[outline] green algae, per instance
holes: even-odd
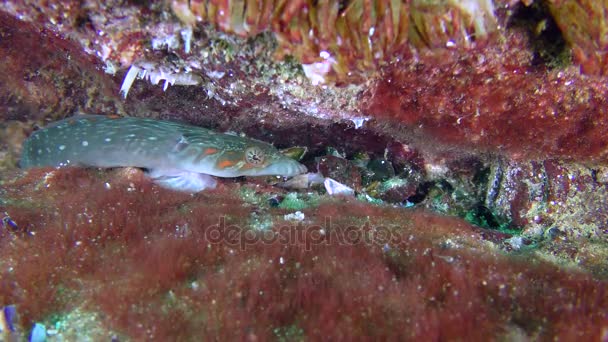
[[[320,201],[320,195],[312,193],[303,194],[293,193],[288,193],[285,197],[281,202],[278,207],[282,209],[286,209],[294,211],[301,210],[311,207],[315,207],[319,205]]]
[[[288,326],[278,327],[273,329],[273,333],[278,341],[282,342],[301,341],[306,341],[306,336],[304,330],[296,325],[290,325]]]
[[[356,198],[360,201],[365,202],[377,205],[382,205],[386,204],[385,201],[382,200],[371,196],[367,194],[361,193],[356,196]]]
[[[380,192],[385,192],[391,189],[401,186],[406,186],[408,183],[408,181],[402,178],[394,177],[391,178],[386,180],[387,181],[382,182],[378,188],[379,193]]]
[[[244,186],[239,189],[237,194],[240,199],[246,203],[253,205],[264,205],[270,197],[270,195],[257,193],[255,189],[251,187]]]
[[[514,229],[510,229],[512,222],[509,220],[501,217],[494,212],[484,206],[478,206],[464,213],[464,215],[458,215],[466,221],[476,226],[488,229],[498,230],[498,231],[511,234],[520,234],[522,230]]]
[[[48,338],[54,341],[63,341],[76,340],[83,341],[106,340],[114,339],[121,340],[127,340],[126,336],[111,330],[103,323],[103,318],[101,314],[94,311],[88,311],[87,309],[79,307],[67,312],[49,315],[42,323],[47,327],[47,332]]]
[[[248,227],[255,230],[260,231],[271,229],[273,226],[274,222],[271,215],[264,213],[260,213],[252,212],[249,218],[248,223]]]
[[[286,194],[283,200],[278,205],[279,208],[293,210],[300,210],[313,206],[318,206],[319,200],[319,195],[313,194],[300,194],[295,192],[291,192]],[[277,197],[277,194],[270,192],[261,193],[256,191],[254,188],[245,186],[238,189],[238,195],[241,200],[248,204],[256,206],[265,209],[271,208],[270,200]]]

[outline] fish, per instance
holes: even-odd
[[[290,177],[307,172],[305,166],[283,154],[271,144],[261,141],[171,121],[165,121],[146,118],[80,114],[50,124],[46,127],[33,132],[25,141],[19,167],[26,169],[37,167],[63,167],[72,166],[106,168],[125,167],[134,167],[144,169],[149,177],[157,184],[165,188],[186,192],[195,192],[215,188],[216,180],[212,177],[269,176],[279,176]]]

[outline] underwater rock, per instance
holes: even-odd
[[[317,166],[318,172],[324,176],[332,179],[358,192],[361,190],[361,174],[358,168],[350,161],[346,159],[334,156],[325,156],[317,158]]]
[[[561,70],[544,70],[533,69],[527,64],[519,64],[515,52],[509,50],[500,55],[495,50],[489,55],[470,54],[465,56],[450,53],[441,58],[427,55],[404,67],[387,68],[386,73],[364,96],[364,110],[379,120],[386,120],[393,124],[385,130],[398,136],[397,130],[406,132],[414,148],[426,150],[449,150],[455,146],[459,149],[477,154],[489,152],[517,160],[553,158],[601,163],[608,160],[608,83],[599,78],[585,78],[572,68]]]
[[[114,173],[62,168],[48,182],[48,187],[39,187],[48,170],[35,170],[3,186],[8,203],[0,205],[0,209],[33,234],[27,235],[0,230],[0,299],[19,307],[19,326],[30,327],[35,323],[69,319],[65,313],[74,311],[75,300],[96,315],[101,337],[115,336],[114,330],[127,339],[213,338],[274,338],[293,330],[305,338],[363,338],[371,336],[400,339],[416,339],[431,336],[501,338],[513,324],[526,337],[600,339],[608,322],[605,315],[608,286],[606,280],[575,267],[562,269],[534,254],[511,255],[498,251],[483,232],[461,220],[418,210],[362,202],[352,198],[326,196],[312,201],[292,192],[284,197],[307,201],[298,214],[270,204],[264,199],[277,194],[248,192],[255,197],[244,201],[240,194],[245,187],[234,182],[194,196],[165,190],[144,179],[107,185]],[[256,230],[250,219],[250,211],[265,212],[273,223],[262,231]],[[538,294],[539,288],[554,289],[557,283],[560,290]],[[300,221],[285,221],[285,215],[293,214]],[[576,255],[592,255],[580,249]],[[527,253],[523,242],[518,252]]]
[[[367,187],[365,188],[365,192],[374,198],[378,198],[391,203],[403,203],[410,197],[415,195],[419,184],[414,182],[410,182],[404,179],[395,177],[382,182],[376,181]]]
[[[366,178],[370,181],[384,181],[395,176],[395,171],[392,164],[389,160],[383,159],[373,159],[366,165],[366,169],[368,170],[370,174],[366,174]]]
[[[245,131],[257,138],[259,129],[244,123],[255,121],[272,122],[273,131],[260,134],[280,134],[282,139],[290,139],[285,129],[328,125],[318,118],[335,121],[365,116],[372,131],[404,143],[411,134],[416,142],[414,149],[426,149],[429,139],[479,152],[496,152],[519,158],[533,158],[545,155],[576,160],[604,160],[605,132],[602,118],[605,106],[606,81],[581,78],[572,68],[552,70],[536,66],[527,36],[516,26],[505,25],[517,14],[515,1],[468,0],[464,2],[456,1],[372,2],[354,1],[343,4],[297,1],[290,5],[279,3],[276,11],[271,11],[273,1],[248,5],[244,2],[226,3],[174,1],[170,4],[119,3],[82,5],[74,0],[58,6],[36,1],[27,4],[8,2],[3,8],[16,16],[76,39],[83,49],[109,66],[123,70],[140,62],[157,65],[150,73],[158,73],[172,65],[190,68],[200,86],[190,91],[186,87],[166,94],[141,86],[134,86],[126,110],[130,115],[175,118],[204,126]],[[339,88],[310,87],[302,78],[300,66],[286,62],[278,63],[271,50],[278,43],[271,35],[263,36],[262,31],[272,31],[278,38],[279,49],[298,57],[303,64],[337,60],[332,72],[354,78],[374,80],[363,87]],[[208,22],[223,31],[249,37],[257,34],[250,47],[244,40],[196,24],[199,20]],[[170,44],[149,44],[162,38],[174,37],[190,47],[189,52]],[[577,8],[586,2],[550,2],[554,8]],[[592,18],[603,5],[597,5],[585,13]],[[591,33],[602,24],[589,19]],[[300,140],[285,144],[313,147]],[[382,60],[394,58],[381,70]],[[99,109],[97,113],[112,112],[113,108]],[[210,99],[201,100],[200,93],[205,93]],[[304,125],[299,114],[308,116]],[[192,36],[181,34],[194,29]],[[442,144],[433,142],[431,149]]]
[[[26,138],[29,131],[31,131],[31,122],[24,122],[13,120],[4,121],[0,120],[0,170],[9,170],[15,168],[16,165],[22,150],[22,145]]]
[[[604,0],[554,0],[546,2],[551,12],[565,39],[570,45],[576,63],[580,65],[583,72],[593,75],[606,75],[608,72],[608,61],[605,56],[604,52],[608,46],[604,38],[605,32],[608,27],[608,19],[605,14],[608,9],[608,2]]]
[[[310,1],[225,2],[185,1],[172,1],[172,10],[185,25],[194,26],[197,22],[210,23],[222,31],[245,37],[252,37],[264,31],[271,31],[278,41],[277,56],[292,55],[301,62],[304,71],[313,84],[323,84],[331,81],[346,82],[362,82],[381,67],[407,54],[412,46],[435,49],[441,47],[465,49],[485,41],[498,28],[492,0],[442,1],[348,1],[344,3],[329,1],[321,3]]]
[[[512,163],[504,163],[495,166],[489,176],[485,202],[488,208],[511,220],[513,225],[523,228],[524,233],[536,238],[541,237],[546,231],[555,226],[568,227],[565,234],[571,239],[580,238],[603,241],[608,237],[606,227],[608,216],[608,188],[594,178],[595,169],[554,160],[546,160],[542,162]]]
[[[35,120],[50,117],[55,119],[61,118],[77,109],[90,110],[114,110],[121,105],[111,102],[117,100],[115,85],[108,76],[100,72],[101,64],[98,59],[85,53],[80,45],[70,40],[61,37],[51,30],[18,19],[0,10],[0,57],[4,62],[0,64],[0,110],[3,114],[0,118],[0,122],[7,120]]]
[[[20,326],[30,328],[33,322],[47,323],[74,311],[74,297],[94,314],[106,340],[115,335],[108,328],[134,340],[191,339],[418,339],[465,338],[478,339],[602,339],[605,334],[607,256],[605,215],[606,97],[608,87],[604,77],[580,76],[576,66],[550,64],[535,57],[529,33],[543,26],[520,28],[512,23],[516,1],[412,1],[282,2],[278,11],[271,10],[274,1],[220,2],[202,1],[140,2],[4,1],[0,7],[10,13],[0,26],[6,34],[8,65],[0,105],[32,131],[35,120],[57,118],[83,108],[93,112],[175,120],[271,142],[278,148],[297,145],[309,149],[302,161],[311,171],[330,145],[349,159],[327,161],[326,173],[340,181],[317,174],[302,175],[286,189],[270,186],[266,180],[232,179],[220,182],[216,190],[191,196],[166,191],[149,182],[140,170],[39,169],[1,173],[0,211],[20,228],[0,230],[0,302],[19,304]],[[361,191],[358,198],[325,195],[320,184],[354,193],[351,168],[364,177],[369,160],[382,159],[393,165],[395,178],[382,176],[386,192],[376,194],[399,205],[378,200]],[[190,72],[198,76],[166,89],[143,82],[132,82],[127,101],[119,97],[120,83],[140,74],[130,67],[148,67],[153,82]],[[44,59],[35,54],[31,66],[23,52],[44,46]],[[330,83],[313,87],[301,64],[316,81]],[[197,16],[208,19],[212,25],[198,25]],[[1,143],[8,151],[20,142]],[[296,57],[275,56],[276,49]]]
[[[404,142],[395,141],[388,144],[385,150],[385,154],[384,158],[391,162],[397,174],[399,174],[403,172],[410,173],[410,170],[422,170],[424,167],[424,159],[419,150],[411,146]]]

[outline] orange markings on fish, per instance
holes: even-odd
[[[220,162],[216,165],[221,169],[225,169],[224,168],[232,166],[236,164],[234,161],[226,160]]]
[[[205,155],[210,155],[214,154],[218,152],[218,150],[214,148],[208,148],[203,151],[204,156]]]

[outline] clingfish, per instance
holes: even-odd
[[[220,133],[194,126],[173,122],[131,117],[117,118],[98,115],[79,115],[53,123],[42,129],[34,132],[24,143],[20,166],[25,169],[36,167],[52,166],[56,167],[71,166],[82,166],[106,168],[119,167],[136,167],[145,169],[154,182],[166,188],[189,192],[197,192],[207,188],[215,188],[216,182],[212,176],[223,177],[256,176],[276,175],[288,177],[307,172],[305,166],[284,155],[273,146],[264,142],[232,135]]]

